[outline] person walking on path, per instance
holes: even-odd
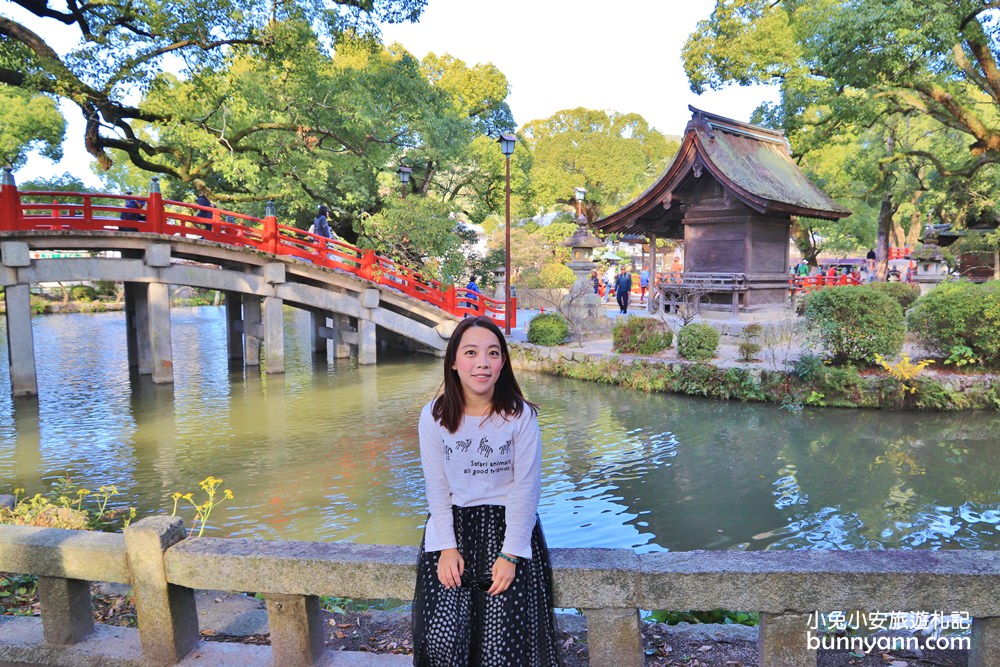
[[[601,303],[607,303],[608,300],[613,289],[616,276],[613,266],[609,266],[604,276],[605,293]]]
[[[632,284],[632,279],[627,266],[623,265],[621,268],[621,272],[616,278],[614,287],[615,287],[616,300],[622,314],[627,314]]]
[[[649,286],[649,272],[646,266],[643,266],[640,275],[640,288],[641,292],[640,299],[640,304],[644,302],[645,298],[646,292]]]
[[[870,274],[874,272],[875,264],[877,257],[876,253],[874,248],[871,248],[866,255],[866,259],[867,269]]]
[[[552,574],[548,551],[537,514],[541,483],[541,439],[536,406],[524,397],[514,376],[504,335],[488,317],[480,316],[460,321],[449,341],[444,358],[443,393],[422,408],[418,425],[419,447],[430,513],[419,552],[412,614],[413,664],[422,667],[438,666],[513,665],[528,667],[551,667],[559,664],[553,612]]]

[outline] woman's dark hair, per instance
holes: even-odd
[[[328,211],[326,206],[321,204],[318,208],[317,214],[320,215],[327,215]]]
[[[503,362],[493,393],[490,410],[484,418],[488,418],[495,414],[518,417],[527,405],[533,412],[537,412],[537,405],[526,400],[517,382],[512,369],[506,340],[500,329],[490,318],[482,316],[463,319],[452,334],[445,352],[444,365],[443,394],[434,401],[432,408],[432,417],[453,434],[458,428],[464,416],[465,402],[462,386],[457,371],[453,369],[458,353],[458,347],[465,332],[472,327],[486,328],[498,338]]]

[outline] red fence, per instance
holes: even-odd
[[[862,283],[850,274],[835,276],[822,276],[824,275],[794,277],[789,280],[789,288],[796,293],[806,293],[826,287],[856,285],[861,285]]]
[[[391,288],[457,316],[485,314],[503,328],[505,311],[503,302],[454,285],[444,285],[394,261],[340,240],[330,239],[279,223],[269,203],[267,215],[262,219],[232,211],[163,199],[156,185],[148,196],[58,192],[18,191],[15,185],[5,183],[0,188],[0,231],[61,230],[88,231],[133,231],[198,238],[237,247],[251,248],[277,255],[290,256],[302,261],[351,274],[373,283]],[[511,327],[516,327],[516,299],[511,299]]]

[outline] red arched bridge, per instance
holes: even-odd
[[[248,366],[263,363],[268,374],[284,372],[282,309],[286,304],[312,312],[314,350],[339,357],[356,355],[360,364],[375,363],[377,347],[389,345],[441,355],[456,322],[466,315],[486,314],[503,326],[504,303],[465,289],[440,283],[387,258],[336,239],[329,239],[278,222],[271,205],[263,219],[236,212],[163,199],[155,178],[148,196],[84,193],[18,191],[8,168],[0,186],[0,252],[14,395],[36,394],[30,299],[31,284],[95,280],[124,282],[130,364],[160,383],[172,382],[168,286],[181,285],[217,290],[225,294],[230,358],[242,358]],[[52,251],[76,251],[76,257],[50,257]],[[516,305],[511,303],[512,327]]]

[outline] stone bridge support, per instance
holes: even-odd
[[[14,396],[22,396],[37,395],[37,381],[31,323],[30,284],[16,281],[17,277],[5,281],[6,320],[12,392]],[[5,242],[0,247],[0,254],[5,272],[15,274],[18,267],[30,266],[30,258],[28,244],[19,242]]]

